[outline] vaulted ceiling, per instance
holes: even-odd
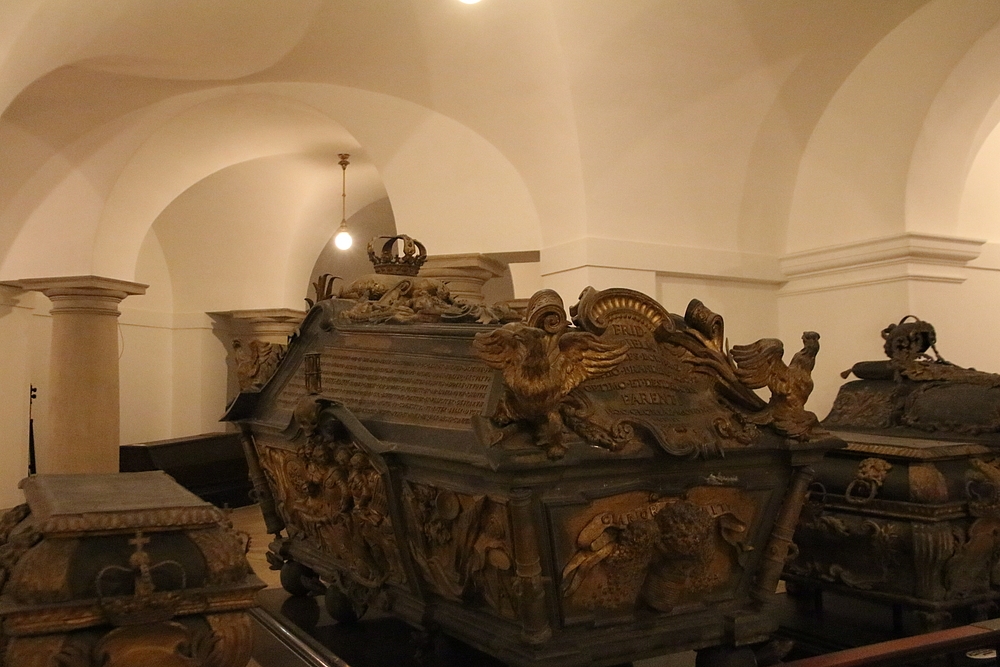
[[[787,252],[912,230],[1000,239],[1000,4],[978,0],[893,0],[871,4],[845,0],[486,0],[471,6],[454,0],[13,0],[0,6],[0,280],[85,273],[132,280],[150,273],[170,279],[173,303],[180,309],[298,305],[311,268],[341,218],[339,153],[349,152],[347,215],[387,198],[398,229],[421,239],[433,253],[542,251],[582,238],[651,242],[692,249],[716,249],[776,258]],[[215,289],[218,297],[195,299],[191,294]],[[223,304],[238,286],[245,299]]]

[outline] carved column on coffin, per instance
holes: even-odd
[[[445,283],[451,292],[452,297],[473,303],[480,304],[484,303],[483,285],[490,279],[503,276],[508,268],[501,262],[481,254],[454,254],[428,257],[420,272],[420,277],[435,278]]]
[[[522,624],[522,635],[524,640],[531,644],[541,644],[551,638],[552,632],[546,611],[545,594],[542,579],[541,557],[538,546],[538,537],[532,512],[532,490],[525,488],[512,490],[510,504],[516,567],[516,577],[515,588],[518,598],[518,611]]]
[[[777,516],[751,595],[759,601],[767,601],[775,591],[783,569],[790,556],[797,551],[793,538],[800,514],[808,493],[808,488],[815,475],[814,469],[807,466],[798,469],[793,476],[792,482]]]
[[[926,523],[914,522],[912,526],[913,554],[916,579],[915,582],[916,594],[918,598],[934,601],[944,600],[947,592],[944,585],[944,565],[954,553],[954,538],[951,525],[946,522]]]
[[[94,276],[22,279],[11,284],[26,290],[42,292],[51,302],[52,329],[49,388],[49,438],[37,444],[38,471],[48,473],[102,473],[118,471],[119,425],[120,421],[118,325],[119,303],[128,296],[144,294],[148,285]]]
[[[260,388],[270,377],[287,346],[288,338],[297,330],[305,315],[304,311],[286,308],[273,308],[225,311],[208,313],[216,322],[227,345],[227,364],[229,375],[230,398],[238,391]]]

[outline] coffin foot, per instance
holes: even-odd
[[[698,650],[696,658],[695,667],[757,667],[757,662],[753,651],[747,647],[735,647],[720,646]]]
[[[280,582],[283,588],[290,594],[294,596],[306,596],[323,591],[317,574],[309,568],[295,561],[288,560],[281,566],[280,575]]]
[[[926,612],[928,611],[917,611],[916,615],[919,631],[923,633],[938,631],[948,628],[952,618],[950,613],[946,611]]]
[[[997,603],[993,601],[987,602],[971,606],[969,610],[972,622],[980,622],[993,618],[997,615],[998,609]]]
[[[325,606],[327,611],[331,618],[342,624],[348,624],[357,623],[359,616],[354,605],[349,597],[342,592],[336,584],[330,584],[327,587],[324,597]]]

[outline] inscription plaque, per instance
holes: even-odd
[[[601,338],[628,346],[627,359],[606,375],[583,383],[580,387],[595,412],[614,424],[627,424],[646,432],[668,453],[680,456],[700,456],[721,455],[724,449],[749,445],[757,435],[756,427],[741,421],[731,406],[724,410],[717,393],[711,390],[716,381],[712,374],[699,372],[699,360],[688,353],[684,345],[674,341],[682,332],[674,332],[668,316],[656,318],[629,308],[612,308],[600,314]],[[659,340],[655,332],[666,327],[676,335],[666,340]]]
[[[483,414],[494,379],[494,371],[478,360],[454,358],[444,359],[413,354],[332,347],[325,348],[322,358],[322,375],[323,395],[341,402],[362,418],[368,417],[393,422],[447,428],[469,428],[471,417]]]

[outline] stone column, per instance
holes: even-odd
[[[484,302],[483,285],[492,278],[503,276],[507,269],[506,264],[481,254],[455,254],[445,255],[429,256],[420,271],[420,276],[439,279],[448,286],[452,296],[473,303],[481,304]]]
[[[23,289],[41,292],[51,300],[52,331],[49,388],[48,439],[36,444],[39,473],[100,473],[117,472],[119,468],[119,361],[118,305],[126,296],[144,294],[148,285],[94,276],[22,279],[11,283]]]

